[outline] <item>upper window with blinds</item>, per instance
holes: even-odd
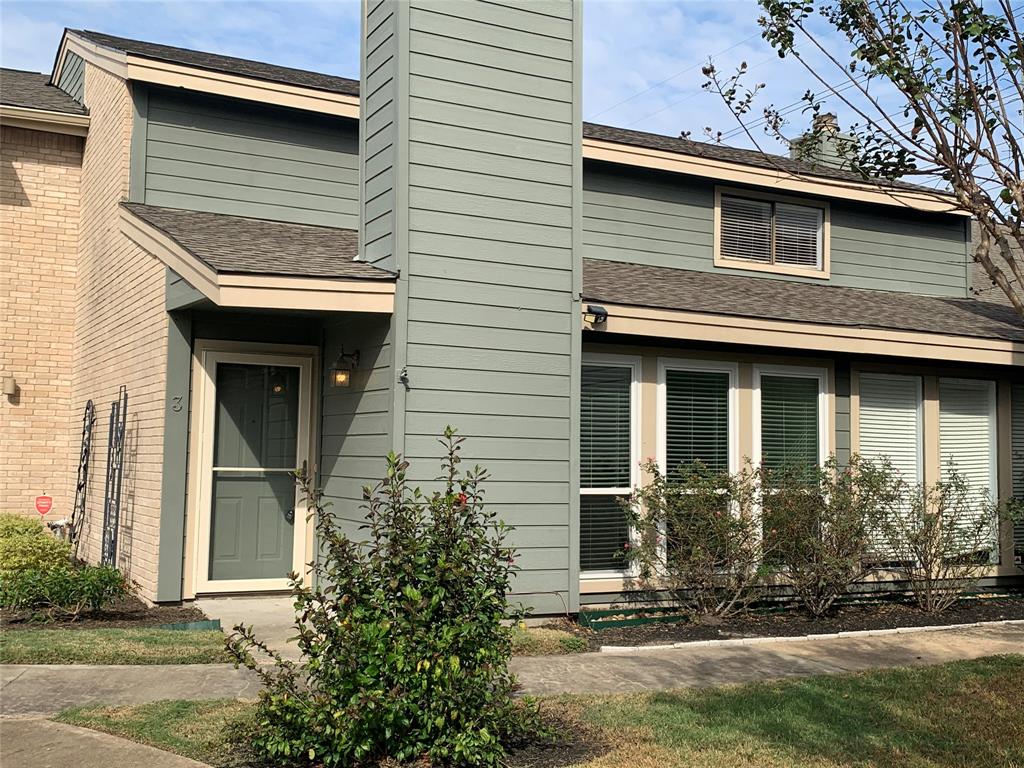
[[[739,268],[815,277],[828,277],[828,255],[829,211],[827,203],[818,204],[752,193],[718,189],[716,193],[715,225],[715,266]]]

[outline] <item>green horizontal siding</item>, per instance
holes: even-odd
[[[716,268],[713,263],[713,184],[705,180],[662,173],[634,172],[594,162],[585,166],[583,203],[584,257],[649,265],[818,283],[822,280]],[[919,214],[840,200],[831,200],[830,285],[933,295],[963,296],[967,294],[964,226],[958,217]]]
[[[132,161],[144,163],[144,202],[156,205],[309,224],[356,228],[358,219],[359,180],[357,127],[353,121],[244,102],[154,88],[150,90],[145,126],[144,160]]]

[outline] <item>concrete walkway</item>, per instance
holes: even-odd
[[[48,715],[73,707],[95,704],[126,705],[173,699],[255,698],[260,686],[258,678],[251,672],[225,664],[111,666],[89,665],[0,665],[0,715]]]
[[[113,768],[127,768],[131,766],[144,766],[148,768],[204,768],[205,764],[167,752],[96,731],[41,719],[0,719],[0,760],[5,768]]]
[[[538,695],[565,693],[609,693],[706,686],[890,667],[925,665],[998,654],[1024,653],[1024,625],[1017,624],[865,637],[772,642],[747,646],[699,647],[640,652],[629,655],[594,653],[563,656],[514,658],[511,665],[527,693]],[[164,699],[253,698],[260,683],[253,673],[224,665],[122,666],[0,665],[0,715],[42,715],[85,704],[135,704]]]
[[[513,660],[513,668],[529,693],[539,695],[570,693],[609,693],[647,691],[686,687],[703,687],[793,677],[863,671],[880,668],[926,665],[999,654],[1024,653],[1024,625],[1016,624],[923,632],[911,632],[881,636],[769,642],[746,646],[698,647],[636,652],[631,654],[593,653],[567,656],[518,658]]]

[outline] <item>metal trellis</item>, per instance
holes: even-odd
[[[111,412],[108,433],[107,468],[104,499],[103,530],[101,556],[102,564],[115,565],[118,539],[125,436],[128,402],[127,388],[121,385],[118,395],[118,399],[111,404]]]
[[[83,415],[81,444],[74,505],[67,531],[67,535],[73,547],[73,556],[77,558],[80,535],[86,512],[89,470],[93,427],[96,420],[94,402],[90,399],[86,403]]]

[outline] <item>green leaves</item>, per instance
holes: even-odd
[[[484,469],[460,470],[462,438],[449,426],[441,439],[446,451],[436,489],[428,493],[408,486],[408,463],[395,453],[387,456],[384,480],[366,491],[360,542],[347,539],[308,478],[299,478],[301,492],[315,513],[321,556],[312,566],[315,587],[306,587],[297,574],[292,580],[301,659],[297,665],[275,656],[247,628],[237,627],[230,644],[235,659],[260,673],[265,685],[258,707],[266,725],[250,738],[254,748],[272,764],[290,766],[375,766],[386,757],[405,762],[426,759],[441,766],[500,766],[506,745],[528,738],[539,726],[536,706],[513,699],[514,681],[507,668],[511,650],[511,629],[504,623],[512,564],[506,538],[509,531],[483,503]],[[256,665],[250,651],[271,655],[273,668]]]

